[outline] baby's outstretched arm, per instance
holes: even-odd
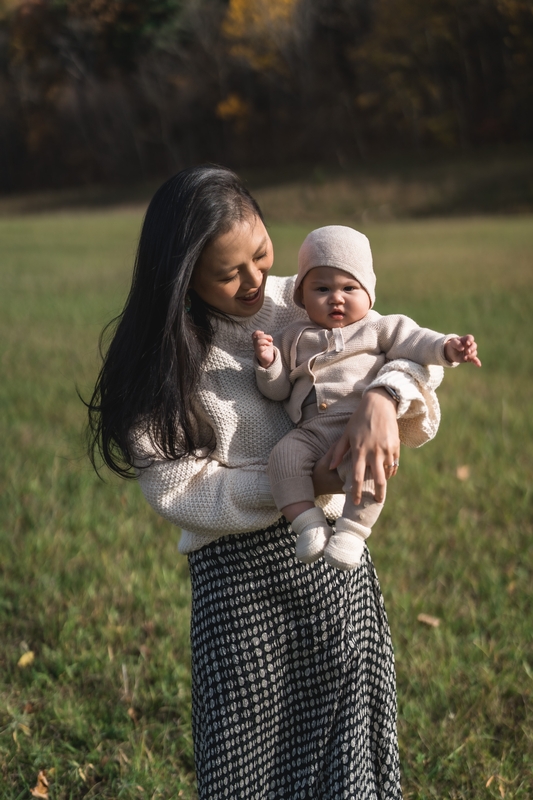
[[[254,346],[255,354],[260,365],[265,369],[271,366],[275,358],[274,354],[273,337],[257,329],[252,335],[252,338]]]
[[[444,348],[445,356],[449,362],[453,362],[466,363],[470,362],[481,368],[481,362],[477,355],[477,345],[472,335],[467,335],[460,337],[453,337],[447,341]]]

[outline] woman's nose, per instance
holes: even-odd
[[[243,282],[248,284],[254,288],[259,288],[262,282],[263,278],[263,271],[254,263],[247,268],[245,278]]]

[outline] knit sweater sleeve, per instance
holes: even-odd
[[[193,530],[196,543],[208,543],[223,535],[241,532],[250,528],[250,518],[255,519],[257,528],[266,527],[274,522],[279,515],[273,500],[265,467],[260,465],[234,468],[223,465],[213,458],[199,454],[198,458],[190,456],[174,461],[154,456],[137,460],[138,481],[145,498],[154,510],[165,519],[183,529],[179,549],[186,553],[188,532]]]
[[[279,349],[275,346],[274,351],[274,360],[268,368],[263,368],[257,361],[255,364],[255,373],[258,387],[262,394],[272,400],[279,401],[287,399],[290,395],[292,387],[289,378],[289,370],[283,358]]]
[[[375,388],[386,387],[393,389],[399,398],[397,413],[400,438],[402,444],[411,447],[420,447],[435,437],[439,427],[441,415],[439,403],[435,390],[442,381],[444,372],[442,366],[424,366],[406,359],[397,359],[384,365],[372,383],[366,388],[365,392]]]
[[[457,365],[446,360],[444,349],[446,342],[456,334],[444,335],[430,329],[418,326],[412,319],[404,315],[396,314],[381,317],[375,324],[378,330],[378,338],[381,349],[390,361],[397,359],[408,359],[422,365],[439,365],[445,367],[452,367]]]

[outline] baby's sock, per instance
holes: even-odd
[[[371,528],[364,526],[345,517],[340,517],[336,523],[336,531],[329,541],[324,552],[324,558],[330,565],[342,570],[349,570],[354,568],[360,564],[366,538],[371,534]]]
[[[323,553],[333,531],[327,522],[324,513],[322,509],[315,507],[304,512],[294,519],[292,523],[292,529],[297,535],[295,550],[297,558],[304,563],[309,564],[317,560]]]

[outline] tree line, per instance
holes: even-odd
[[[386,149],[407,150],[423,147],[462,149],[488,144],[531,141],[533,137],[533,3],[529,0],[0,0],[0,188],[2,192],[82,183],[144,179],[167,174],[205,159],[241,167],[352,161]]]

